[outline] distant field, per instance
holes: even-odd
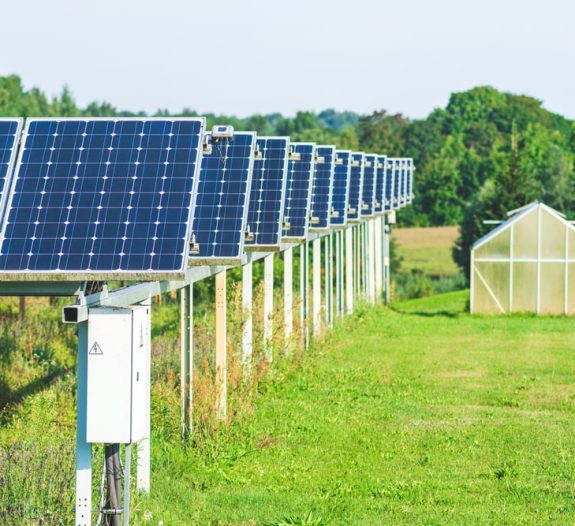
[[[427,275],[448,276],[459,274],[459,270],[453,261],[451,255],[451,250],[458,235],[459,228],[453,225],[448,227],[431,227],[397,228],[392,231],[392,236],[396,241],[399,254],[403,259],[402,266],[402,271],[409,272],[413,269],[420,269]]]

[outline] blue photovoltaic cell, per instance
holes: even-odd
[[[211,154],[203,153],[196,203],[194,209],[192,231],[195,243],[199,248],[199,253],[191,253],[191,262],[195,264],[206,262],[232,262],[241,258],[243,252],[252,176],[253,163],[256,135],[252,132],[235,132],[232,138],[214,139],[210,133],[206,137],[211,147]]]
[[[384,211],[386,188],[386,156],[382,155],[378,155],[376,165],[376,178],[375,201],[374,210],[376,214],[380,214]]]
[[[314,168],[315,144],[311,143],[292,143],[291,148],[293,154],[299,156],[299,160],[295,159],[290,159],[288,163],[288,174],[285,199],[283,225],[283,237],[293,239],[304,239],[307,234],[312,182]]]
[[[21,131],[22,119],[0,119],[0,215],[4,209],[2,205],[6,194],[6,185],[14,163],[18,143],[18,139]]]
[[[364,169],[362,191],[361,216],[374,216],[375,192],[375,177],[377,157],[373,154],[366,154],[364,160]]]
[[[278,247],[281,239],[281,220],[283,213],[283,204],[286,182],[288,159],[289,137],[258,137],[256,142],[258,155],[254,160],[250,200],[248,213],[247,226],[253,235],[253,239],[245,241],[247,247],[255,246],[262,247]]]
[[[73,279],[74,274],[88,275],[92,279],[123,278],[181,274],[187,266],[190,217],[194,194],[194,180],[199,158],[204,125],[204,119],[86,119],[73,118],[69,119],[28,119],[3,225],[3,238],[0,259],[0,272],[29,275],[31,279],[37,279],[38,274],[47,274],[46,279]]]
[[[315,165],[315,171],[313,179],[311,203],[311,209],[309,230],[323,230],[329,228],[330,219],[332,191],[334,167],[335,155],[335,146],[321,146],[317,145],[316,152],[317,157]]]
[[[384,210],[387,211],[391,211],[395,209],[395,201],[394,203],[395,190],[394,181],[395,183],[394,165],[395,167],[394,159],[391,158],[387,158],[385,164],[385,169],[386,175],[385,179],[386,185],[385,195]]]
[[[347,217],[348,221],[359,221],[363,182],[364,162],[365,154],[360,152],[353,152],[352,157],[351,170],[349,188]]]
[[[337,150],[334,171],[334,175],[332,195],[332,209],[330,221],[330,226],[345,226],[347,221],[347,213],[348,193],[351,168],[351,151],[343,150]]]

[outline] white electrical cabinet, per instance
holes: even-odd
[[[149,436],[150,416],[150,349],[151,343],[150,306],[134,306],[132,307],[99,307],[90,309],[88,316],[88,345],[87,398],[87,443],[133,443]]]

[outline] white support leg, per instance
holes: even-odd
[[[253,267],[251,261],[242,266],[242,366],[244,371],[244,375],[249,375],[252,359],[252,332],[253,318],[252,314],[253,276]]]
[[[290,346],[293,330],[293,248],[290,247],[284,251],[284,317],[285,339],[285,349],[286,353],[290,351]]]
[[[325,315],[326,325],[330,328],[333,324],[333,263],[333,236],[330,232],[325,238]]]
[[[267,360],[271,363],[273,359],[272,348],[271,344],[273,335],[273,303],[274,281],[274,254],[272,253],[264,258],[264,302],[263,321],[264,325],[263,330],[263,337]]]
[[[217,414],[218,418],[225,419],[227,415],[227,318],[226,280],[227,274],[225,270],[215,276],[216,286],[216,356],[215,366],[216,364]]]
[[[368,294],[371,304],[375,304],[376,293],[375,290],[375,255],[376,251],[375,246],[375,227],[374,220],[369,220],[367,224],[368,243],[367,250],[367,254],[368,270],[367,274],[368,278]]]
[[[77,419],[76,442],[76,483],[75,492],[76,496],[75,505],[75,526],[91,526],[92,498],[92,477],[91,444],[86,441],[87,411],[87,387],[88,329],[88,322],[86,321],[78,324],[78,347],[77,370]]]
[[[309,345],[309,330],[307,321],[309,316],[308,293],[308,268],[309,264],[308,245],[307,241],[300,245],[300,297],[301,301],[300,314],[300,324],[303,335],[305,348],[308,349]]]
[[[383,243],[384,253],[383,264],[384,272],[385,294],[384,299],[386,306],[390,301],[390,287],[391,283],[390,276],[390,255],[389,232],[389,226],[386,221],[384,221],[383,228]]]
[[[335,233],[336,249],[336,258],[335,256],[336,263],[335,284],[336,306],[336,315],[339,317],[343,315],[343,298],[342,257],[342,231],[336,231]]]
[[[150,440],[151,426],[151,406],[150,402],[151,388],[151,355],[148,364],[148,369],[146,373],[146,381],[147,385],[146,394],[146,410],[147,430],[146,437],[137,443],[136,450],[137,459],[136,460],[136,488],[138,492],[146,493],[150,493],[150,486],[151,444]],[[149,317],[147,326],[151,328],[151,299],[142,303],[149,307],[148,315]],[[191,396],[189,397],[189,429],[191,433]],[[147,344],[150,353],[151,351],[151,333],[147,335]],[[191,306],[191,295],[192,285],[190,285],[188,298]],[[190,321],[190,327],[189,334],[192,334]],[[190,358],[191,356],[191,342],[190,344]],[[191,395],[191,386],[190,384],[189,391]],[[189,376],[191,383],[191,372]]]
[[[381,302],[382,298],[383,286],[382,237],[382,217],[377,217],[374,221],[374,273],[374,281],[375,297],[377,302]]]
[[[313,240],[313,281],[312,285],[313,289],[313,333],[314,337],[320,336],[321,328],[321,239],[318,238]]]
[[[346,267],[346,285],[345,289],[346,295],[346,310],[347,314],[353,313],[354,287],[354,267],[353,240],[353,228],[349,228],[345,230],[346,251],[345,249]]]
[[[191,373],[191,369],[190,358],[191,354],[190,327],[191,323],[190,316],[190,304],[191,300],[188,287],[183,287],[180,291],[180,387],[181,409],[181,434],[182,438],[186,437],[190,430],[190,424],[189,417],[190,413],[189,400],[189,384]]]

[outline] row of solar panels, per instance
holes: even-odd
[[[309,232],[341,228],[352,222],[400,208],[412,201],[413,161],[304,143],[290,143],[289,137],[258,137],[252,132],[235,132],[228,126],[218,126],[206,133],[204,118],[95,119],[61,118],[57,119],[28,119],[24,127],[23,119],[0,119],[0,280],[81,279],[163,279],[183,274],[189,264],[232,264],[240,260],[244,250],[276,251],[282,242],[303,241]]]

